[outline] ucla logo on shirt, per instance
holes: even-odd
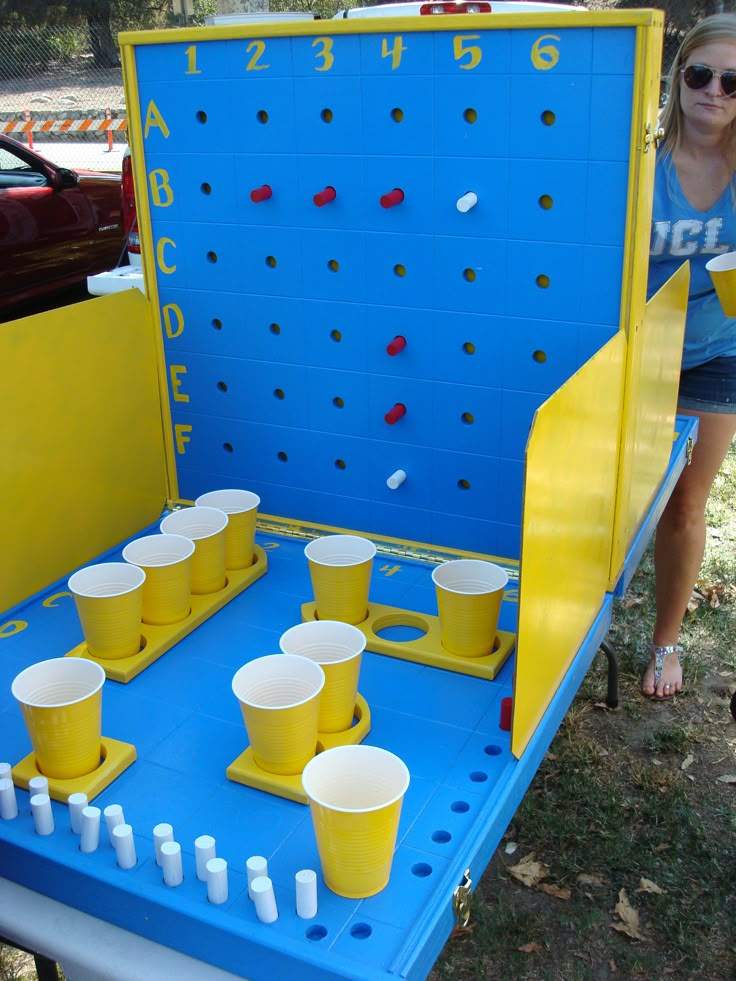
[[[730,244],[719,244],[719,236],[723,227],[723,217],[714,217],[704,221],[691,218],[672,221],[656,221],[652,223],[652,233],[650,255],[655,256],[666,254],[676,257],[685,257],[701,254],[718,255],[732,250]]]

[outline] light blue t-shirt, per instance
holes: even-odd
[[[736,321],[724,315],[705,264],[713,256],[736,250],[736,182],[727,187],[722,196],[707,212],[698,211],[686,200],[670,155],[658,157],[656,164],[648,288],[648,296],[653,295],[686,260],[690,260],[690,285],[682,365],[682,369],[689,369],[721,356],[736,356]]]

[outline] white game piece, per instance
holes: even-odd
[[[43,774],[30,778],[28,785],[28,790],[31,797],[37,794],[48,794],[48,780]]]
[[[125,820],[122,806],[118,804],[110,804],[104,808],[103,814],[108,834],[111,844],[115,845],[112,835],[113,829],[117,826],[125,824]]]
[[[298,871],[295,876],[296,898],[296,911],[298,916],[303,919],[310,919],[316,916],[318,908],[317,903],[317,880],[316,871],[309,869]]]
[[[46,836],[52,834],[55,829],[53,814],[49,795],[45,793],[37,793],[32,796],[30,800],[30,804],[36,833],[42,836]]]
[[[216,857],[216,841],[212,836],[206,835],[201,835],[195,839],[194,845],[195,849],[196,872],[198,880],[204,882],[208,882],[207,867],[207,863]]]
[[[396,490],[406,479],[406,473],[404,470],[398,469],[387,478],[386,485],[392,490]]]
[[[111,833],[111,837],[116,853],[117,863],[119,867],[126,870],[134,867],[137,863],[137,859],[133,834],[131,826],[125,823],[120,823],[112,827]]]
[[[161,845],[160,853],[161,857],[161,865],[163,872],[163,878],[166,885],[173,887],[180,885],[183,880],[183,873],[181,847],[179,843],[174,841],[164,841]]]
[[[86,794],[78,792],[71,794],[68,798],[67,803],[69,808],[70,826],[73,833],[80,834],[81,830],[81,817],[83,809],[88,805],[88,798]]]
[[[268,868],[267,859],[262,856],[252,856],[247,860],[246,865],[249,898],[254,899],[251,889],[252,882],[256,877],[268,875]]]
[[[11,820],[18,816],[18,809],[15,788],[12,779],[4,777],[0,780],[0,817],[4,820]]]
[[[209,902],[219,905],[225,903],[228,898],[227,862],[221,858],[212,858],[206,862],[206,869],[208,898]]]
[[[162,866],[161,853],[161,848],[164,843],[173,841],[173,828],[171,824],[165,823],[161,823],[154,826],[153,833],[156,861],[157,865]]]
[[[468,192],[459,198],[456,204],[457,210],[462,213],[466,213],[476,206],[478,199],[477,193],[472,192]]]
[[[80,850],[84,853],[90,853],[95,851],[98,847],[100,826],[101,810],[97,807],[93,806],[85,806],[81,813],[81,827]]]
[[[275,922],[278,918],[278,911],[272,881],[268,876],[257,876],[253,880],[250,886],[258,918],[262,923],[270,923]]]

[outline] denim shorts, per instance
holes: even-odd
[[[736,414],[736,357],[719,357],[694,368],[681,372],[678,401],[679,407],[697,411],[730,414]]]

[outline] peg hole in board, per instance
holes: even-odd
[[[466,478],[462,478],[457,481],[457,485],[459,489],[464,490],[468,490],[472,487],[470,483]]]
[[[283,390],[279,388],[276,388],[273,393],[276,399],[281,400],[285,400],[285,394]]]
[[[543,124],[547,126],[551,126],[555,124],[556,118],[556,114],[551,110],[547,109],[542,112],[540,117]]]
[[[228,442],[224,442],[226,443],[223,443],[223,449],[228,453],[232,453],[234,448],[232,444]]]
[[[228,386],[226,382],[222,381],[218,381],[217,383],[217,387],[219,391],[223,392],[227,392],[228,390]]]
[[[469,107],[464,110],[463,114],[463,118],[465,122],[472,125],[477,121],[478,115],[477,110],[473,108]]]
[[[411,871],[414,876],[420,878],[425,878],[431,875],[433,870],[430,864],[421,862],[412,864]]]
[[[324,939],[327,935],[327,929],[322,925],[312,925],[305,932],[305,936],[307,940],[315,942]]]
[[[462,348],[463,352],[468,355],[474,355],[476,349],[474,344],[468,341],[463,343]]]
[[[394,265],[393,270],[396,276],[401,277],[406,276],[406,267],[402,264],[398,264]]]
[[[469,412],[464,412],[461,416],[461,420],[464,424],[468,425],[472,425],[475,420],[473,414]]]
[[[342,338],[342,334],[338,329],[333,329],[330,333],[330,337],[333,342],[337,343],[341,342]]]
[[[337,396],[333,398],[332,403],[336,408],[341,409],[344,407],[344,401],[341,397]]]
[[[536,277],[536,285],[540,288],[545,289],[550,286],[550,278],[545,274],[541,274]]]
[[[274,322],[269,325],[269,331],[273,334],[277,336],[281,334],[281,328],[279,324]]]
[[[334,115],[333,111],[329,108],[324,108],[320,113],[320,117],[322,121],[326,123],[330,123],[333,121]]]
[[[270,268],[277,268],[277,259],[273,256],[267,256],[265,261],[267,266]]]
[[[534,361],[541,364],[546,362],[547,358],[546,352],[538,349],[534,351],[532,356]]]
[[[340,459],[336,459],[338,460],[335,460],[335,467],[340,470],[345,470],[347,466],[344,460]]]
[[[334,272],[339,271],[339,263],[335,258],[328,260],[327,265],[330,270]]]
[[[549,210],[552,209],[554,203],[552,197],[547,194],[542,194],[539,199],[538,202],[541,208],[545,210]]]
[[[196,112],[196,117],[197,121],[201,124],[206,124],[207,120],[207,113],[201,109]]]
[[[282,462],[287,462],[288,460],[288,456],[286,452],[282,451],[278,451],[276,455],[277,455],[277,459]]]
[[[402,109],[398,107],[396,107],[391,110],[390,115],[393,121],[399,123],[403,121],[404,117],[404,113]]]
[[[467,268],[463,270],[463,278],[468,282],[474,282],[476,279],[476,271],[471,268]]]
[[[350,930],[350,935],[355,939],[363,940],[371,936],[372,932],[372,927],[366,923],[355,923]]]
[[[222,321],[218,318],[213,318],[211,322],[213,329],[218,330],[222,330]]]
[[[207,260],[212,264],[216,264],[218,261],[218,257],[216,252],[210,250],[207,253]]]
[[[258,122],[262,124],[266,124],[269,118],[268,114],[266,110],[261,109],[256,112],[256,118]]]
[[[206,195],[210,195],[212,190],[211,185],[204,181],[201,185],[201,189],[202,193]]]

